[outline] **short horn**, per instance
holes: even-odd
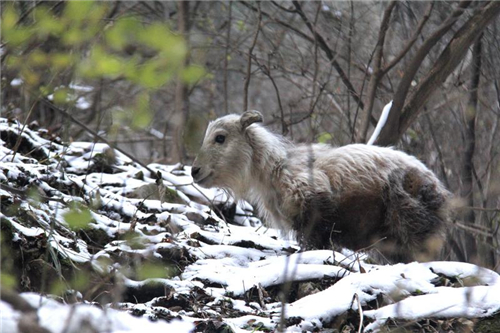
[[[243,130],[247,128],[249,126],[254,123],[261,122],[263,122],[263,118],[262,114],[258,111],[254,110],[244,112],[241,116],[240,121]]]

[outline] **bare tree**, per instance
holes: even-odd
[[[189,96],[187,84],[180,78],[177,79],[175,94],[175,112],[172,118],[173,136],[174,140],[171,148],[168,160],[171,162],[184,162],[186,158],[186,151],[184,143],[184,131],[187,120],[189,116]],[[183,35],[188,41],[189,25],[189,7],[190,1],[180,1],[177,3],[178,7],[177,20],[179,33]],[[190,58],[186,58],[183,66],[187,66]]]
[[[470,1],[462,1],[457,8],[436,32],[424,42],[407,68],[395,94],[392,108],[386,123],[376,142],[379,145],[388,145],[395,144],[421,112],[423,106],[431,96],[453,71],[467,53],[469,48],[486,27],[490,23],[500,14],[500,2],[492,1],[483,3],[452,37],[432,67],[420,81],[410,94],[409,89],[421,64],[429,51],[451,28],[458,18],[470,4]]]

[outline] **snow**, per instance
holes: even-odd
[[[389,113],[391,109],[393,101],[391,101],[384,107],[382,113],[375,129],[372,135],[367,143],[369,145],[373,145],[373,144],[377,139],[380,134],[380,133],[386,122],[389,115]]]
[[[13,332],[11,333],[17,332],[17,324],[21,317],[21,313],[13,309],[11,305],[5,302],[0,301],[0,326],[3,332]]]
[[[375,319],[376,321],[367,326],[365,330],[379,330],[388,318],[395,318],[411,320],[422,318],[442,318],[465,317],[477,318],[490,316],[496,313],[500,310],[500,285],[496,285],[492,287],[484,286],[480,286],[461,288],[455,288],[437,287],[434,293],[415,297],[409,297],[395,304],[385,306],[376,310],[365,311],[364,315]]]
[[[125,312],[109,308],[101,309],[96,306],[88,304],[62,304],[54,300],[39,295],[34,293],[24,293],[20,295],[32,306],[37,309],[40,326],[49,330],[53,333],[66,332],[70,333],[75,332],[80,332],[85,329],[88,331],[107,332],[137,332],[141,331],[152,332],[191,332],[194,326],[191,322],[180,320],[173,320],[169,323],[162,321],[153,322],[145,318],[136,317]],[[20,312],[14,310],[2,300],[0,304],[2,322],[2,331],[7,332],[17,332],[17,322],[21,316]]]
[[[20,78],[16,78],[12,80],[10,84],[11,84],[12,87],[17,87],[22,85],[23,84],[23,80]]]
[[[380,327],[383,320],[390,318],[410,319],[427,318],[432,315],[439,317],[478,317],[490,315],[500,310],[500,285],[459,288],[436,287],[432,282],[439,277],[431,271],[431,267],[438,271],[460,271],[464,263],[440,262],[434,262],[421,264],[416,262],[408,264],[399,264],[391,266],[374,266],[368,273],[352,273],[341,280],[323,292],[307,296],[285,307],[287,317],[303,317],[302,329],[307,329],[323,321],[327,322],[351,308],[357,311],[357,305],[353,300],[353,295],[357,295],[362,305],[372,301],[380,294],[387,296],[396,301],[402,298],[409,297],[396,303],[371,311],[365,311],[366,315],[376,319],[378,324],[369,327],[373,329]],[[470,266],[468,272],[476,277],[476,281],[498,281],[498,273],[485,269],[470,270]],[[318,308],[317,304],[330,304],[330,306]],[[417,293],[422,295],[410,297],[411,293]]]
[[[74,90],[76,91],[85,92],[92,92],[94,89],[95,88],[91,86],[79,85],[81,84],[70,83],[69,87]]]
[[[82,96],[83,97],[79,97],[76,101],[76,108],[83,110],[88,109],[91,105],[91,104],[86,98]]]
[[[284,328],[286,332],[320,329],[352,310],[357,311],[360,304],[368,324],[365,330],[382,331],[388,318],[406,320],[461,317],[480,318],[493,315],[500,311],[500,277],[496,272],[467,263],[449,262],[412,263],[381,266],[366,263],[367,255],[344,249],[341,253],[329,250],[302,251],[292,237],[274,229],[263,227],[249,203],[237,202],[235,219],[226,221],[210,208],[211,203],[231,205],[234,201],[221,189],[203,189],[192,183],[190,166],[150,164],[149,169],[161,172],[163,185],[178,194],[180,200],[175,203],[133,196],[140,187],[157,184],[150,172],[115,150],[111,173],[96,172],[97,156],[108,155],[109,146],[99,143],[79,142],[63,145],[48,141],[39,133],[27,128],[22,135],[28,143],[50,157],[44,165],[32,156],[18,153],[12,162],[13,153],[5,141],[0,146],[0,182],[21,192],[36,188],[44,193],[44,200],[27,199],[4,186],[0,191],[3,203],[18,202],[17,211],[2,210],[0,216],[2,223],[10,224],[13,240],[17,247],[43,238],[53,251],[56,259],[65,259],[76,267],[86,266],[101,277],[113,274],[115,284],[136,296],[142,296],[150,285],[159,285],[163,291],[142,302],[127,301],[103,304],[101,308],[85,300],[70,304],[34,293],[21,293],[22,297],[35,307],[42,326],[53,332],[78,332],[85,325],[101,331],[189,332],[197,325],[211,321],[224,323],[238,333],[260,329],[275,330],[284,311],[285,317],[297,323]],[[68,228],[64,216],[70,202],[78,202],[89,207],[91,219],[87,232],[100,231],[107,240],[100,247],[83,240],[78,233]],[[316,284],[316,292],[283,304],[271,292],[292,281],[296,285]],[[132,273],[137,263],[160,263],[161,267],[180,266],[178,275],[141,279]],[[0,304],[1,323],[4,330],[17,333],[17,324],[23,316],[3,300]],[[20,132],[20,123],[0,119],[0,131],[11,134]],[[252,290],[264,290],[263,301],[249,298]],[[390,108],[390,102],[385,108],[378,126],[382,127]],[[372,305],[374,299],[383,299],[377,308]],[[455,281],[452,286],[442,283],[446,279]],[[143,313],[138,318],[129,313]]]
[[[26,236],[31,237],[35,237],[40,235],[44,233],[43,229],[37,227],[27,228],[9,218],[2,213],[0,213],[0,217],[12,225],[13,227]]]
[[[159,139],[163,140],[164,138],[164,137],[163,133],[153,128],[152,127],[149,131],[149,133]]]

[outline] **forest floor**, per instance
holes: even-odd
[[[2,249],[1,332],[105,332],[128,331],[169,332],[268,332],[283,331],[354,332],[387,330],[429,332],[499,332],[498,315],[500,308],[500,277],[496,272],[467,263],[437,262],[384,265],[370,264],[367,256],[345,250],[341,253],[328,250],[300,251],[298,244],[272,229],[264,227],[249,204],[241,202],[237,205],[221,190],[206,190],[193,185],[189,166],[150,164],[145,168],[104,144],[87,142],[64,143],[34,124],[25,128],[15,120],[0,119],[0,182]]]

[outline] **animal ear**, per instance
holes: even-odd
[[[243,130],[245,129],[252,124],[258,122],[263,122],[263,118],[262,114],[258,111],[254,110],[249,110],[251,111],[246,111],[241,115],[240,122]]]

